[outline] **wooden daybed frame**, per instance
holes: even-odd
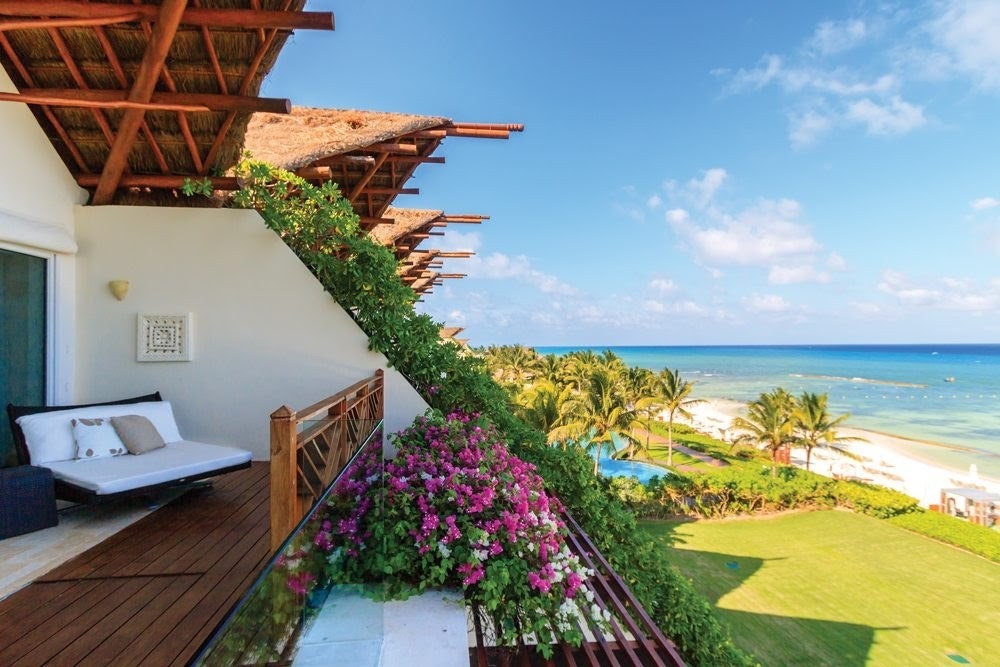
[[[76,485],[58,478],[54,479],[56,499],[85,504],[101,504],[131,497],[153,495],[164,490],[189,485],[193,482],[251,467],[251,460],[241,464],[226,466],[191,475],[187,475],[163,482],[112,493],[102,493]],[[30,454],[24,434],[16,419],[26,415],[80,408],[122,405],[163,401],[162,397],[158,391],[151,394],[116,401],[66,406],[23,406],[7,405],[7,412],[19,465],[32,465]]]

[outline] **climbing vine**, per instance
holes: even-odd
[[[269,228],[276,232],[366,333],[370,348],[384,354],[393,367],[403,373],[431,405],[444,411],[460,409],[485,413],[501,426],[511,423],[505,393],[494,383],[479,358],[465,354],[457,344],[440,341],[439,334],[440,324],[427,315],[415,313],[414,306],[417,296],[396,274],[398,263],[392,252],[363,233],[358,217],[335,183],[329,181],[317,186],[287,171],[247,158],[237,164],[236,173],[243,187],[233,195],[234,206],[257,209]]]

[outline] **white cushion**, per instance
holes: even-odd
[[[32,464],[44,465],[54,461],[65,461],[74,459],[76,455],[76,447],[73,437],[71,422],[73,418],[83,417],[88,418],[133,415],[145,416],[151,421],[162,438],[167,443],[179,441],[182,439],[177,427],[170,403],[166,401],[149,402],[107,406],[99,406],[47,412],[21,416],[16,421],[23,431]]]
[[[71,420],[73,436],[77,448],[76,459],[92,459],[124,455],[127,450],[123,442],[113,427],[110,420],[106,418],[92,418],[80,417]]]
[[[251,452],[237,448],[187,441],[174,441],[161,448],[138,455],[129,454],[96,460],[62,461],[48,463],[44,466],[52,470],[55,478],[101,494],[111,494],[175,480],[249,462],[252,457]]]

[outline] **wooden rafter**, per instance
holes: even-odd
[[[187,5],[187,0],[164,0],[158,12],[152,34],[128,97],[131,102],[149,102]],[[93,204],[98,205],[110,203],[127,164],[128,155],[144,118],[145,111],[141,109],[128,109],[123,116],[92,200]]]
[[[356,201],[362,192],[389,157],[389,152],[381,152],[376,157],[374,163],[369,166],[364,175],[353,187],[347,198],[352,204]]]
[[[271,29],[266,34],[260,33],[259,38],[261,43],[255,56],[249,67],[238,92],[239,95],[246,95],[256,75],[265,56],[279,33],[278,29]],[[206,168],[210,169],[215,163],[229,130],[236,118],[236,112],[230,111],[223,122],[215,140],[208,153],[205,162]],[[293,0],[286,0],[283,9],[287,10],[291,5]],[[331,13],[329,29],[333,30],[333,19]]]
[[[77,19],[88,23],[63,24],[57,27],[85,27],[95,25],[94,20],[112,19],[116,22],[127,22],[139,19],[145,21],[160,21],[161,7],[149,4],[127,5],[76,0],[0,0],[0,14],[21,17],[35,17],[35,23],[24,27],[48,27],[54,19]],[[311,12],[283,11],[224,8],[216,9],[192,7],[185,9],[178,18],[178,24],[197,26],[224,28],[287,30],[304,29],[333,30],[334,26],[333,14],[329,12]]]
[[[0,93],[0,101],[4,101],[51,106],[104,109],[138,109],[147,111],[209,112],[214,111],[248,111],[265,110],[270,113],[287,113],[290,108],[290,101],[286,99],[245,97],[238,96],[200,93],[154,93],[149,102],[134,102],[129,100],[126,91],[79,89],[25,89],[18,93]]]

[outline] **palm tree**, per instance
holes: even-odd
[[[747,433],[739,437],[741,441],[750,441],[767,449],[771,455],[771,476],[776,477],[777,452],[783,447],[792,443],[794,439],[793,433],[794,425],[793,412],[795,408],[795,399],[785,390],[780,387],[769,393],[762,393],[757,400],[748,404],[748,413],[746,418],[738,417],[733,420],[732,427]]]
[[[848,419],[850,415],[846,413],[832,419],[827,409],[827,394],[819,394],[804,392],[799,399],[793,414],[794,428],[798,436],[797,442],[806,449],[806,470],[810,470],[811,454],[814,447],[824,447],[833,449],[851,458],[859,458],[844,447],[839,446],[839,443],[851,441],[864,441],[864,438],[840,436],[835,429]]]
[[[542,380],[518,396],[518,414],[526,424],[544,433],[549,434],[558,426],[562,418],[561,409],[562,405],[570,395],[571,389],[567,387],[560,387],[547,380]],[[549,442],[553,442],[553,437],[548,437]]]
[[[606,448],[617,451],[619,442],[635,444],[636,440],[632,433],[635,428],[641,425],[636,408],[628,403],[622,377],[611,372],[606,368],[597,366],[586,380],[584,390],[570,395],[562,405],[561,415],[562,424],[550,432],[550,440],[560,440],[579,437],[593,429],[593,437],[589,439],[598,449],[595,459],[595,476],[599,470],[599,455]]]
[[[655,374],[649,369],[638,367],[631,367],[627,369],[625,377],[628,388],[628,400],[635,408],[638,413],[645,418],[645,426],[646,436],[644,445],[639,447],[647,460],[651,459],[649,446],[651,431],[651,424],[655,415],[660,408],[656,400],[658,389],[658,380]],[[634,458],[635,452],[630,452],[630,458]]]
[[[665,367],[656,377],[657,382],[654,386],[653,400],[668,411],[668,466],[672,466],[673,443],[672,436],[675,416],[679,415],[685,418],[690,418],[691,414],[687,411],[687,407],[705,402],[701,399],[690,398],[695,383],[683,379],[678,370],[671,370]]]

